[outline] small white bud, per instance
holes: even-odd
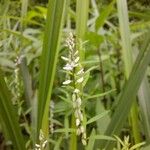
[[[63,85],[67,85],[71,83],[73,81],[69,80],[67,80],[63,82]]]
[[[67,64],[62,68],[67,71],[71,71],[73,69],[72,65],[68,64]]]
[[[77,94],[81,91],[79,89],[75,89],[74,92],[75,93]]]
[[[42,145],[42,148],[46,148],[45,147],[47,143],[47,140],[45,140]]]
[[[76,101],[78,107],[80,107],[82,102],[81,103],[81,98],[79,96]]]
[[[84,127],[82,125],[80,128],[81,133],[84,133],[85,131]]]
[[[86,133],[84,132],[82,136],[85,140],[86,138]]]
[[[76,122],[76,126],[79,126],[80,125],[80,121],[77,117]]]
[[[80,58],[78,56],[74,61],[76,64],[78,62]]]
[[[68,60],[70,59],[63,56],[61,56],[62,59],[66,61],[70,61]]]
[[[79,83],[83,82],[83,77],[82,77],[78,79],[77,82]]]
[[[39,144],[35,144],[36,148],[40,148],[40,145]]]
[[[82,143],[83,145],[87,145],[87,143],[85,139],[82,139]]]
[[[81,110],[80,109],[76,109],[75,112],[75,117],[81,120],[80,116],[82,115]]]

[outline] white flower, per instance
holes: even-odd
[[[64,70],[69,71],[73,70],[73,66],[69,64],[66,64],[63,68]]]
[[[75,89],[74,92],[75,93],[77,94],[81,91],[79,89]]]
[[[67,85],[71,83],[73,81],[69,80],[67,80],[63,82],[63,85]]]
[[[76,122],[76,126],[79,126],[80,125],[80,121],[77,117]]]
[[[86,133],[84,131],[83,138],[86,139]]]
[[[36,148],[40,148],[40,145],[39,144],[35,144]]]
[[[79,96],[76,101],[77,107],[80,107],[81,105],[81,98]]]
[[[46,148],[45,147],[47,143],[47,140],[45,140],[42,145],[42,148]]]
[[[87,143],[85,139],[82,139],[82,143],[83,145],[87,145]]]
[[[82,77],[78,79],[77,82],[79,83],[83,82],[83,77]]]
[[[82,125],[80,128],[81,133],[84,133],[85,131],[84,127]]]
[[[66,61],[70,61],[68,60],[70,59],[63,56],[61,56],[62,59]]]
[[[81,120],[80,116],[82,115],[81,110],[80,109],[76,109],[75,112],[75,117]]]
[[[74,61],[76,64],[78,62],[80,58],[78,56]]]

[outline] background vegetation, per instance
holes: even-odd
[[[30,0],[0,0],[0,150],[7,149],[21,150],[42,149],[83,150],[81,149],[92,150],[102,149],[111,150],[131,150],[135,149],[150,150],[150,84],[149,86],[150,72],[149,64],[150,62],[150,0],[63,0]],[[83,124],[86,134],[86,146],[82,141],[83,137],[75,135],[77,128],[75,124],[74,112],[71,91],[73,87],[63,86],[63,83],[69,75],[63,69],[65,62],[60,58],[63,56],[68,57],[69,51],[65,42],[71,31],[75,39],[75,49],[79,51],[80,63],[84,69],[83,80],[82,86],[77,86],[80,90],[82,99],[81,109],[84,117]]]

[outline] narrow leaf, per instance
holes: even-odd
[[[17,113],[12,104],[11,100],[11,96],[10,91],[9,91],[5,82],[1,70],[0,73],[0,118],[1,118],[0,120],[3,121],[4,126],[3,127],[7,133],[3,133],[7,135],[8,135],[13,144],[14,148],[14,149],[19,150],[25,150],[25,142],[22,135],[21,134],[21,130],[20,130],[18,121],[17,117]]]

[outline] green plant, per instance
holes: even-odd
[[[34,1],[22,0],[2,0],[0,3],[0,62],[0,149],[14,149],[18,150],[26,149],[49,150],[68,149],[72,150],[83,149],[91,150],[100,149],[108,150],[133,149],[149,149],[150,134],[149,131],[150,126],[149,105],[149,83],[150,73],[149,68],[150,46],[149,44],[150,40],[149,32],[150,26],[148,1],[134,0],[125,1],[121,0],[64,0],[60,1],[56,0],[49,0],[48,3],[40,0]],[[116,135],[114,139],[113,135]],[[66,45],[67,38],[67,49]]]

